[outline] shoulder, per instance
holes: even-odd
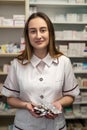
[[[18,62],[17,58],[16,58],[12,60],[11,63],[13,65],[18,64]]]
[[[17,58],[13,59],[11,62],[11,66],[15,68],[20,65],[20,63]]]
[[[62,55],[57,59],[60,61],[66,63],[70,62],[70,60],[67,56],[63,55]]]
[[[20,68],[25,66],[26,64],[27,66],[28,60],[24,60],[22,64],[22,61],[17,59],[18,58],[14,58],[11,62],[11,66],[13,66],[15,68]]]
[[[59,64],[63,66],[65,68],[71,68],[72,64],[70,58],[66,57],[68,56],[63,55],[61,56],[60,56],[58,60]]]

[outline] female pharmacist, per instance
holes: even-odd
[[[66,130],[66,125],[63,110],[64,106],[68,106],[73,103],[74,99],[78,94],[79,96],[79,88],[77,83],[73,72],[71,63],[68,57],[65,56],[55,48],[55,38],[53,25],[47,15],[41,12],[37,12],[37,13],[32,14],[28,19],[25,25],[24,32],[25,41],[26,45],[25,49],[21,55],[14,59],[11,65],[10,70],[6,79],[2,90],[2,94],[6,96],[8,104],[12,106],[13,107],[18,108],[15,117],[14,123],[13,130]],[[47,108],[42,109],[41,105],[46,103],[47,104],[51,104],[49,108],[45,109]],[[59,114],[51,111],[55,108],[61,112]],[[34,109],[39,107],[40,111]]]

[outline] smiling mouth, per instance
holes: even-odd
[[[42,41],[36,41],[36,43],[41,44],[44,42]]]

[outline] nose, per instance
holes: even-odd
[[[41,38],[41,34],[40,31],[37,31],[37,38]]]

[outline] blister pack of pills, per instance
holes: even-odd
[[[54,106],[50,103],[46,102],[43,102],[40,106],[36,107],[34,107],[34,109],[35,113],[41,116],[42,116],[46,115],[50,113],[55,114],[59,114],[63,112],[59,110]]]

